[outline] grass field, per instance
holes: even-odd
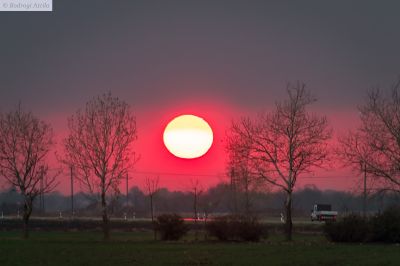
[[[30,240],[22,240],[19,232],[0,232],[0,265],[98,265],[236,265],[400,265],[400,246],[396,245],[348,244],[333,244],[326,241],[323,236],[307,235],[295,235],[295,240],[290,243],[286,242],[279,236],[273,236],[261,243],[221,243],[213,241],[194,241],[190,236],[179,242],[167,242],[153,241],[151,232],[113,232],[111,241],[105,242],[101,240],[102,236],[100,232],[32,232]]]

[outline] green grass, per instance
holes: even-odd
[[[32,232],[29,240],[21,240],[19,231],[0,232],[0,265],[54,265],[58,266],[67,265],[172,265],[398,265],[400,258],[400,246],[396,245],[361,244],[333,244],[326,241],[323,236],[303,235],[295,235],[295,240],[289,243],[284,241],[281,235],[274,235],[262,243],[221,243],[214,241],[203,241],[195,242],[192,235],[179,242],[168,242],[152,241],[152,232],[113,232],[111,241],[106,242],[102,241],[102,235],[98,232]]]

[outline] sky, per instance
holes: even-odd
[[[137,119],[139,137],[136,146],[140,159],[131,174],[130,185],[141,185],[145,176],[160,176],[160,185],[175,189],[188,189],[191,179],[200,179],[205,187],[224,181],[226,157],[224,146],[225,132],[232,119],[273,108],[275,102],[285,98],[287,84],[302,80],[319,100],[312,109],[321,114],[327,115],[336,137],[357,124],[357,106],[362,104],[367,90],[376,87],[388,88],[399,76],[400,48],[400,1],[206,1],[113,1],[109,0],[61,1],[54,0],[54,12],[0,12],[0,111],[9,111],[19,103],[53,125],[59,146],[67,131],[67,118],[93,97],[109,91],[130,105]],[[163,129],[171,119],[180,114],[195,114],[208,121],[214,132],[214,144],[206,155],[198,159],[188,160],[176,158],[167,151],[162,142]],[[298,185],[315,184],[322,189],[353,189],[358,176],[347,169],[331,169],[303,178]],[[59,190],[64,192],[69,189],[65,172],[60,178]]]

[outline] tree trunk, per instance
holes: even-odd
[[[198,217],[197,206],[197,195],[195,191],[194,198],[194,205],[193,203],[194,211],[194,217],[195,221],[196,221]]]
[[[152,224],[154,222],[154,218],[153,205],[153,198],[154,197],[150,196],[150,204],[151,218]]]
[[[245,213],[246,215],[250,215],[250,204],[249,187],[249,181],[247,176],[246,175],[245,184]]]
[[[287,195],[285,203],[286,214],[285,227],[286,239],[287,241],[291,241],[292,239],[292,226],[293,228],[292,221],[292,192],[290,191],[291,192],[287,192]]]
[[[23,238],[25,239],[29,238],[29,220],[32,210],[32,201],[28,199],[26,199],[24,205],[23,222]]]
[[[103,228],[103,239],[105,240],[109,240],[110,236],[109,221],[107,211],[106,195],[105,192],[102,192],[101,197],[102,212]]]

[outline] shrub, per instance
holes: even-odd
[[[258,242],[262,235],[265,239],[267,236],[267,232],[263,227],[256,217],[252,216],[254,217],[248,217],[244,219],[241,220],[239,224],[238,233],[239,238],[245,241],[249,241]]]
[[[230,222],[227,220],[229,220],[229,216],[224,216],[220,217],[217,217],[206,224],[206,230],[209,235],[213,236],[222,241],[227,241],[232,235],[233,234],[232,229],[233,229]]]
[[[364,242],[368,240],[370,236],[370,228],[369,224],[367,220],[359,216],[360,215],[351,214],[336,222],[326,223],[324,230],[325,234],[327,238],[334,242]]]
[[[257,218],[253,216],[248,217],[243,215],[230,215],[226,216],[218,217],[211,221],[207,223],[206,229],[209,235],[213,236],[222,241],[234,240],[239,241],[251,241],[258,242],[262,236],[266,238],[266,231],[263,227],[259,222]]]
[[[400,207],[393,207],[386,209],[383,213],[376,216],[371,219],[372,233],[372,241],[382,242],[399,243],[400,241]]]
[[[178,240],[184,236],[188,231],[189,230],[188,226],[184,223],[184,221],[182,217],[176,214],[164,214],[159,216],[158,216],[156,221],[155,222],[155,228],[158,233],[159,231],[160,237],[161,235],[161,240]]]

